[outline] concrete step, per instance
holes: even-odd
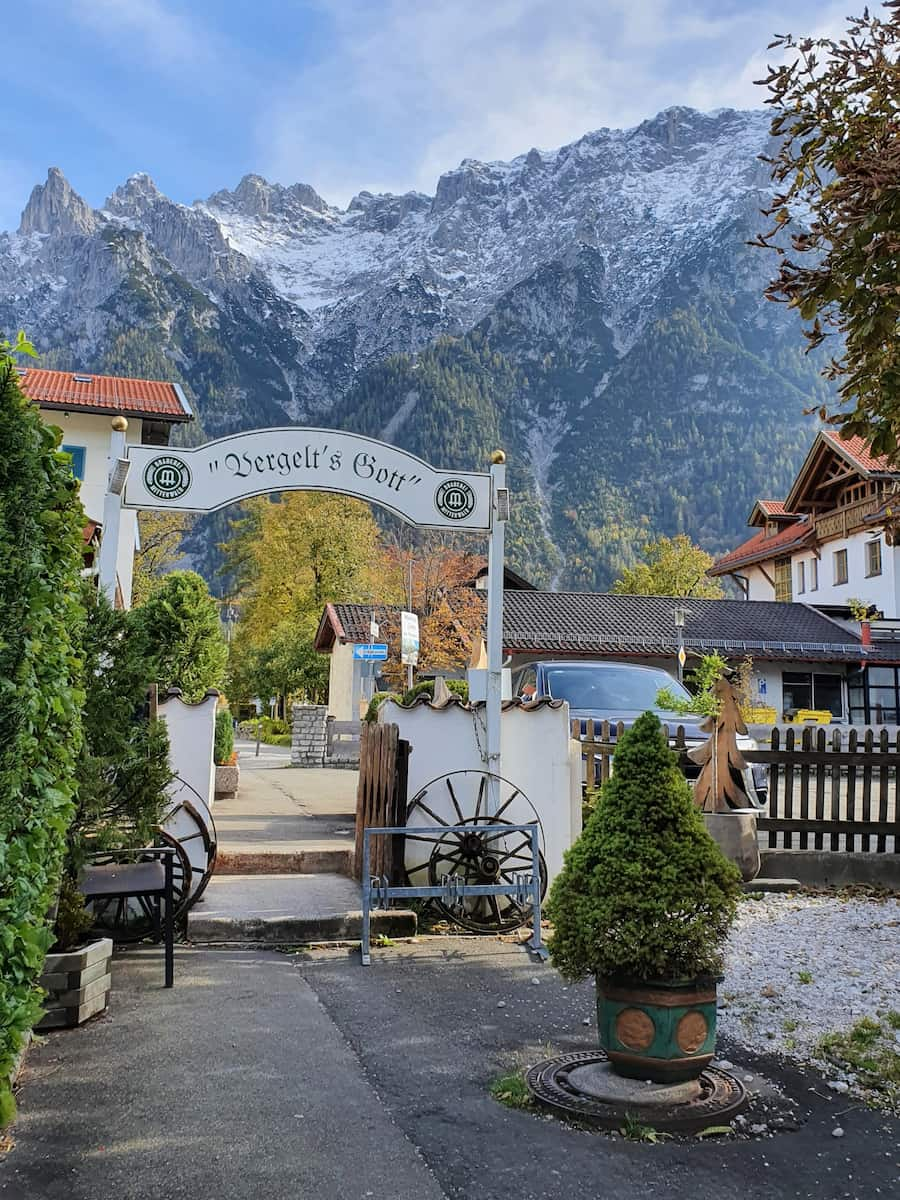
[[[357,883],[339,874],[303,874],[221,875],[213,876],[201,902],[189,911],[187,933],[189,942],[288,945],[322,941],[359,940],[362,925],[360,888]],[[414,936],[416,929],[416,913],[406,910],[375,913],[372,919],[372,937],[382,934],[398,937]]]
[[[352,873],[354,853],[353,846],[324,849],[263,850],[247,849],[229,849],[220,846],[217,854],[215,875],[266,875],[296,873],[301,874],[337,874],[349,877]]]
[[[803,886],[798,880],[789,878],[770,878],[760,876],[744,884],[744,892],[758,892],[783,893],[797,891]]]

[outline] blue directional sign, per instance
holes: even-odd
[[[382,661],[387,659],[388,655],[388,648],[387,644],[377,643],[370,643],[366,644],[353,644],[353,659],[371,661]]]

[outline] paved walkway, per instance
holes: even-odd
[[[219,851],[216,870],[203,897],[188,913],[188,939],[195,941],[297,943],[309,940],[335,940],[359,935],[360,888],[350,878],[355,832],[355,809],[358,772],[348,770],[291,768],[289,748],[261,745],[259,757],[254,742],[237,741],[242,783],[235,797],[215,803],[213,813],[217,830]],[[396,931],[411,932],[409,919],[405,925],[390,924]],[[387,932],[389,927],[379,920],[378,928]]]
[[[260,759],[255,758],[255,743],[239,741],[237,745],[242,784],[235,798],[217,801],[213,811],[220,848],[228,852],[290,852],[347,848],[352,845],[358,772],[348,770],[291,768],[289,748],[260,745]]]
[[[488,1096],[489,1082],[512,1065],[595,1043],[592,987],[565,985],[549,966],[535,966],[521,948],[489,939],[432,939],[375,951],[372,968],[361,968],[357,954],[331,950],[293,958],[270,953],[178,950],[174,991],[162,990],[160,954],[142,950],[116,956],[110,1014],[79,1030],[55,1033],[29,1057],[12,1152],[0,1167],[0,1195],[23,1200],[291,1200],[308,1197],[320,1200],[555,1200],[578,1195],[614,1200],[838,1200],[897,1195],[899,1122],[849,1103],[812,1074],[789,1073],[729,1046],[728,1055],[742,1073],[772,1073],[799,1101],[806,1119],[800,1131],[752,1141],[681,1141],[650,1145],[610,1138],[502,1107]],[[846,1136],[831,1137],[838,1120]]]

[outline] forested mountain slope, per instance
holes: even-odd
[[[804,357],[794,316],[761,297],[772,264],[745,242],[757,231],[769,184],[758,156],[768,145],[766,114],[725,110],[710,115],[678,107],[628,131],[600,129],[555,152],[532,150],[509,163],[465,162],[439,179],[434,196],[361,194],[340,211],[303,183],[284,188],[255,176],[190,207],[172,202],[144,175],[133,176],[96,211],[85,203],[56,169],[32,194],[16,233],[0,234],[0,328],[24,327],[35,337],[47,366],[168,377],[183,383],[200,417],[192,439],[278,423],[333,424],[392,440],[441,466],[480,467],[497,444],[508,449],[515,508],[509,551],[513,566],[542,584],[590,589],[607,586],[649,533],[687,532],[714,553],[736,541],[756,495],[782,495],[811,435],[803,410],[827,396],[816,363]],[[211,570],[207,548],[224,526],[222,517],[204,525],[194,549]]]

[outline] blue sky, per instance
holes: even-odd
[[[596,127],[634,124],[671,104],[756,107],[762,100],[752,82],[766,65],[766,45],[773,31],[835,32],[842,27],[846,0],[499,0],[82,0],[28,0],[17,8],[4,59],[4,128],[0,154],[0,229],[14,228],[32,186],[55,164],[90,203],[97,205],[131,172],[147,170],[165,193],[186,203],[227,186],[251,170],[283,183],[309,182],[330,201],[343,204],[358,190],[433,190],[436,177],[464,157],[509,158],[532,147],[554,148]]]

